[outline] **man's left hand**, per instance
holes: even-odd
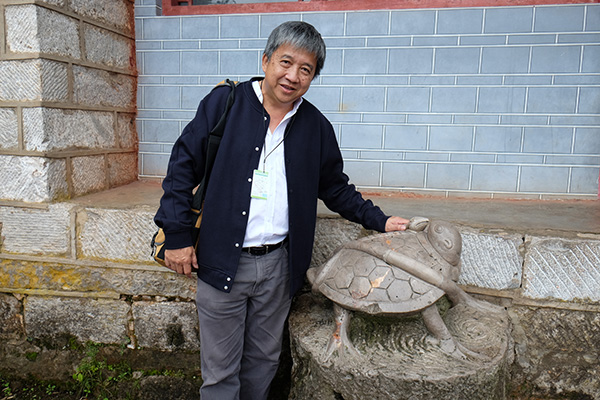
[[[395,216],[392,216],[387,219],[385,226],[385,231],[387,232],[398,231],[402,231],[406,230],[410,221],[404,218],[399,217]]]

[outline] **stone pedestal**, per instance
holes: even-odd
[[[294,364],[292,388],[290,397],[296,400],[311,399],[329,400],[370,399],[439,399],[498,400],[507,398],[507,385],[509,381],[509,367],[513,360],[513,346],[509,333],[510,325],[507,313],[492,316],[470,309],[464,305],[455,306],[442,313],[443,317],[454,338],[469,350],[480,354],[482,358],[457,359],[443,352],[426,329],[420,314],[408,317],[376,317],[354,313],[350,329],[350,340],[361,354],[357,355],[345,353],[340,356],[335,354],[328,360],[324,360],[325,349],[334,330],[332,303],[320,296],[305,294],[298,299],[290,319],[291,348]]]

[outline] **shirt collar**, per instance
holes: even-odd
[[[261,80],[256,80],[251,82],[255,93],[258,99],[261,104],[263,103],[263,96],[262,91],[260,85]],[[290,116],[294,115],[297,111],[298,108],[303,101],[303,97],[301,97],[295,101],[292,110],[285,116]]]

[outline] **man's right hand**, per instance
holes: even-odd
[[[189,246],[181,249],[165,250],[165,265],[170,269],[180,274],[183,274],[190,278],[192,278],[191,274],[192,270],[192,265],[194,268],[198,268],[196,255],[193,247]]]

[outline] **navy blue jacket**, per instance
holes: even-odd
[[[289,241],[290,291],[293,295],[303,284],[305,273],[310,263],[316,222],[317,198],[322,199],[326,206],[351,221],[360,223],[366,228],[383,232],[388,217],[369,200],[364,200],[343,172],[343,162],[332,125],[315,106],[304,100],[288,126],[284,142],[289,211]],[[251,177],[259,162],[259,158],[269,123],[269,117],[253,90],[251,80],[237,85],[235,100],[229,115],[207,189],[197,251],[199,268],[198,278],[227,293],[234,284],[246,228],[250,203]],[[165,231],[167,250],[192,246],[190,208],[193,189],[203,177],[208,132],[216,123],[224,108],[229,87],[217,87],[201,101],[195,117],[186,127],[174,145],[163,185],[164,194],[154,221]]]

